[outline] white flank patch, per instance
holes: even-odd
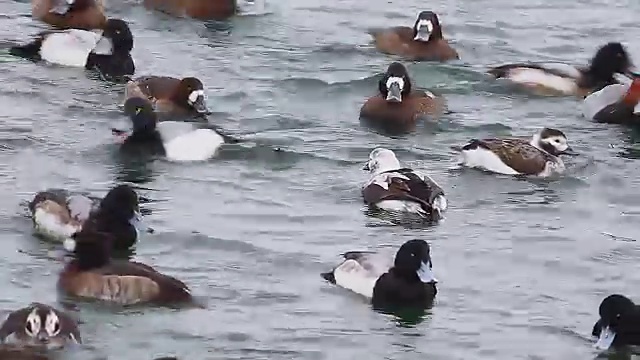
[[[53,214],[47,212],[43,209],[39,208],[36,209],[33,217],[36,233],[46,237],[52,240],[61,241],[68,238],[80,229],[78,227],[68,224],[62,223],[59,217]]]
[[[584,99],[582,108],[584,116],[589,119],[593,119],[596,114],[605,107],[621,100],[628,90],[630,85],[613,84],[603,88],[602,90],[592,93]]]
[[[574,78],[565,78],[560,76],[554,75],[539,69],[526,68],[517,68],[509,70],[508,79],[516,83],[528,86],[538,86],[554,90],[562,93],[568,95],[574,94],[577,90],[577,86]]]
[[[83,67],[85,66],[88,56],[95,47],[101,37],[101,33],[75,29],[57,32],[47,35],[41,45],[40,54],[43,60],[52,63],[66,66]]]
[[[362,265],[355,260],[347,260],[334,270],[334,275],[337,285],[371,299],[373,295],[373,289],[379,276],[378,275],[366,270]]]
[[[221,145],[224,144],[224,138],[211,129],[196,129],[192,123],[166,121],[158,124],[158,130],[162,137],[167,159],[173,161],[202,161],[207,160],[214,156]]]
[[[419,203],[411,201],[393,200],[384,200],[375,204],[378,208],[389,211],[404,212],[412,213],[417,214],[426,215],[426,213]]]
[[[463,150],[461,154],[462,156],[462,165],[474,168],[480,168],[497,173],[508,175],[515,175],[519,173],[504,163],[497,155],[490,151],[479,147],[479,148],[471,150]]]

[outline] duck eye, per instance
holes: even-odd
[[[142,110],[142,109],[141,107],[137,107],[135,111],[137,116],[138,115],[138,113],[139,115]]]

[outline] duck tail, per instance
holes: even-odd
[[[463,151],[463,147],[458,145],[457,145],[450,146],[451,149],[457,152],[461,152]]]
[[[39,54],[43,40],[42,38],[39,38],[27,44],[11,46],[9,49],[9,54],[18,57],[31,60],[36,61],[42,60]]]
[[[331,272],[321,273],[321,277],[325,279],[327,281],[333,284],[336,284],[336,280],[333,271]]]

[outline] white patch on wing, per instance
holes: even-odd
[[[426,213],[419,203],[413,201],[391,200],[384,200],[375,204],[375,206],[381,209],[389,211],[393,211],[414,213],[419,214],[426,215]]]
[[[90,214],[93,209],[94,203],[91,199],[86,196],[82,195],[70,195],[67,200],[67,206],[69,210],[71,216],[81,223],[87,220]]]
[[[474,168],[480,168],[497,173],[508,175],[515,175],[519,173],[504,163],[499,156],[488,150],[479,147],[471,150],[463,150],[461,154],[462,158],[462,165]]]
[[[605,107],[621,100],[628,90],[630,85],[613,84],[603,88],[602,90],[592,93],[584,99],[582,108],[584,116],[589,119],[593,119],[596,114]]]
[[[575,79],[558,76],[545,71],[543,70],[523,67],[521,68],[516,68],[509,70],[508,79],[513,82],[527,86],[539,86],[557,91],[569,95],[575,93],[577,89]]]
[[[66,223],[63,223],[59,217],[54,214],[49,213],[41,208],[37,208],[33,216],[35,232],[52,240],[61,241],[68,238],[77,231],[81,228]]]
[[[47,35],[41,45],[40,54],[43,60],[55,64],[67,66],[84,67],[86,63],[88,56],[95,47],[101,37],[101,32],[96,32],[74,29],[52,33]]]
[[[169,121],[159,122],[157,129],[162,137],[167,159],[173,161],[202,161],[207,160],[214,156],[221,145],[224,144],[224,139],[212,129],[198,129],[192,124],[181,122]]]
[[[350,259],[345,261],[334,270],[334,275],[337,285],[371,299],[373,295],[373,289],[377,280],[381,276],[364,268],[358,261]]]

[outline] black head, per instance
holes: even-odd
[[[434,12],[430,11],[422,11],[418,16],[413,28],[413,40],[418,41],[426,42],[430,40],[436,40],[442,38],[442,32],[438,17]]]
[[[568,145],[568,141],[566,135],[561,131],[556,129],[548,128],[543,128],[537,136],[538,146],[542,149],[550,154],[555,156],[564,155],[576,155],[572,148]]]
[[[111,257],[112,251],[113,238],[107,233],[98,231],[94,226],[85,226],[81,231],[73,235],[72,239],[67,239],[64,245],[66,249],[74,254],[76,264],[80,270],[88,270],[101,267],[109,263]]]
[[[113,47],[113,52],[122,54],[131,52],[133,48],[133,35],[127,23],[120,19],[108,19],[104,31],[103,36],[111,39]]]
[[[114,129],[114,133],[123,136],[128,137],[135,135],[142,138],[142,137],[154,135],[158,121],[157,115],[149,101],[138,97],[133,97],[126,100],[124,106],[124,111],[131,121],[131,129]]]
[[[194,77],[186,77],[181,80],[177,88],[173,97],[173,100],[184,108],[192,110],[196,113],[205,115],[210,113],[206,105],[204,87],[203,83],[198,79]]]
[[[391,63],[383,77],[379,82],[379,93],[389,102],[394,103],[398,103],[402,102],[403,97],[407,97],[411,92],[411,81],[405,66],[398,62]]]
[[[599,307],[599,312],[600,318],[594,326],[592,334],[599,338],[596,344],[596,348],[603,350],[608,350],[611,346],[626,345],[636,341],[636,332],[638,321],[638,313],[637,306],[629,299],[623,295],[615,294],[607,297],[602,301]]]
[[[123,185],[119,185],[110,190],[105,197],[101,200],[99,209],[98,211],[103,214],[105,213],[114,218],[122,219],[124,221],[128,222],[132,221],[140,216],[139,211],[139,199],[137,194],[131,186],[124,184]]]
[[[394,273],[407,279],[413,281],[420,281],[424,283],[436,283],[437,281],[432,271],[432,263],[430,255],[430,248],[428,243],[423,240],[416,239],[408,241],[401,246],[396,255],[394,262]]]
[[[607,297],[602,301],[599,307],[600,323],[602,327],[609,327],[614,331],[616,331],[622,319],[626,316],[633,314],[637,311],[633,301],[622,295],[615,294]]]
[[[599,48],[592,60],[588,73],[598,80],[603,81],[612,82],[614,73],[629,74],[633,65],[625,48],[620,42],[611,42]]]

